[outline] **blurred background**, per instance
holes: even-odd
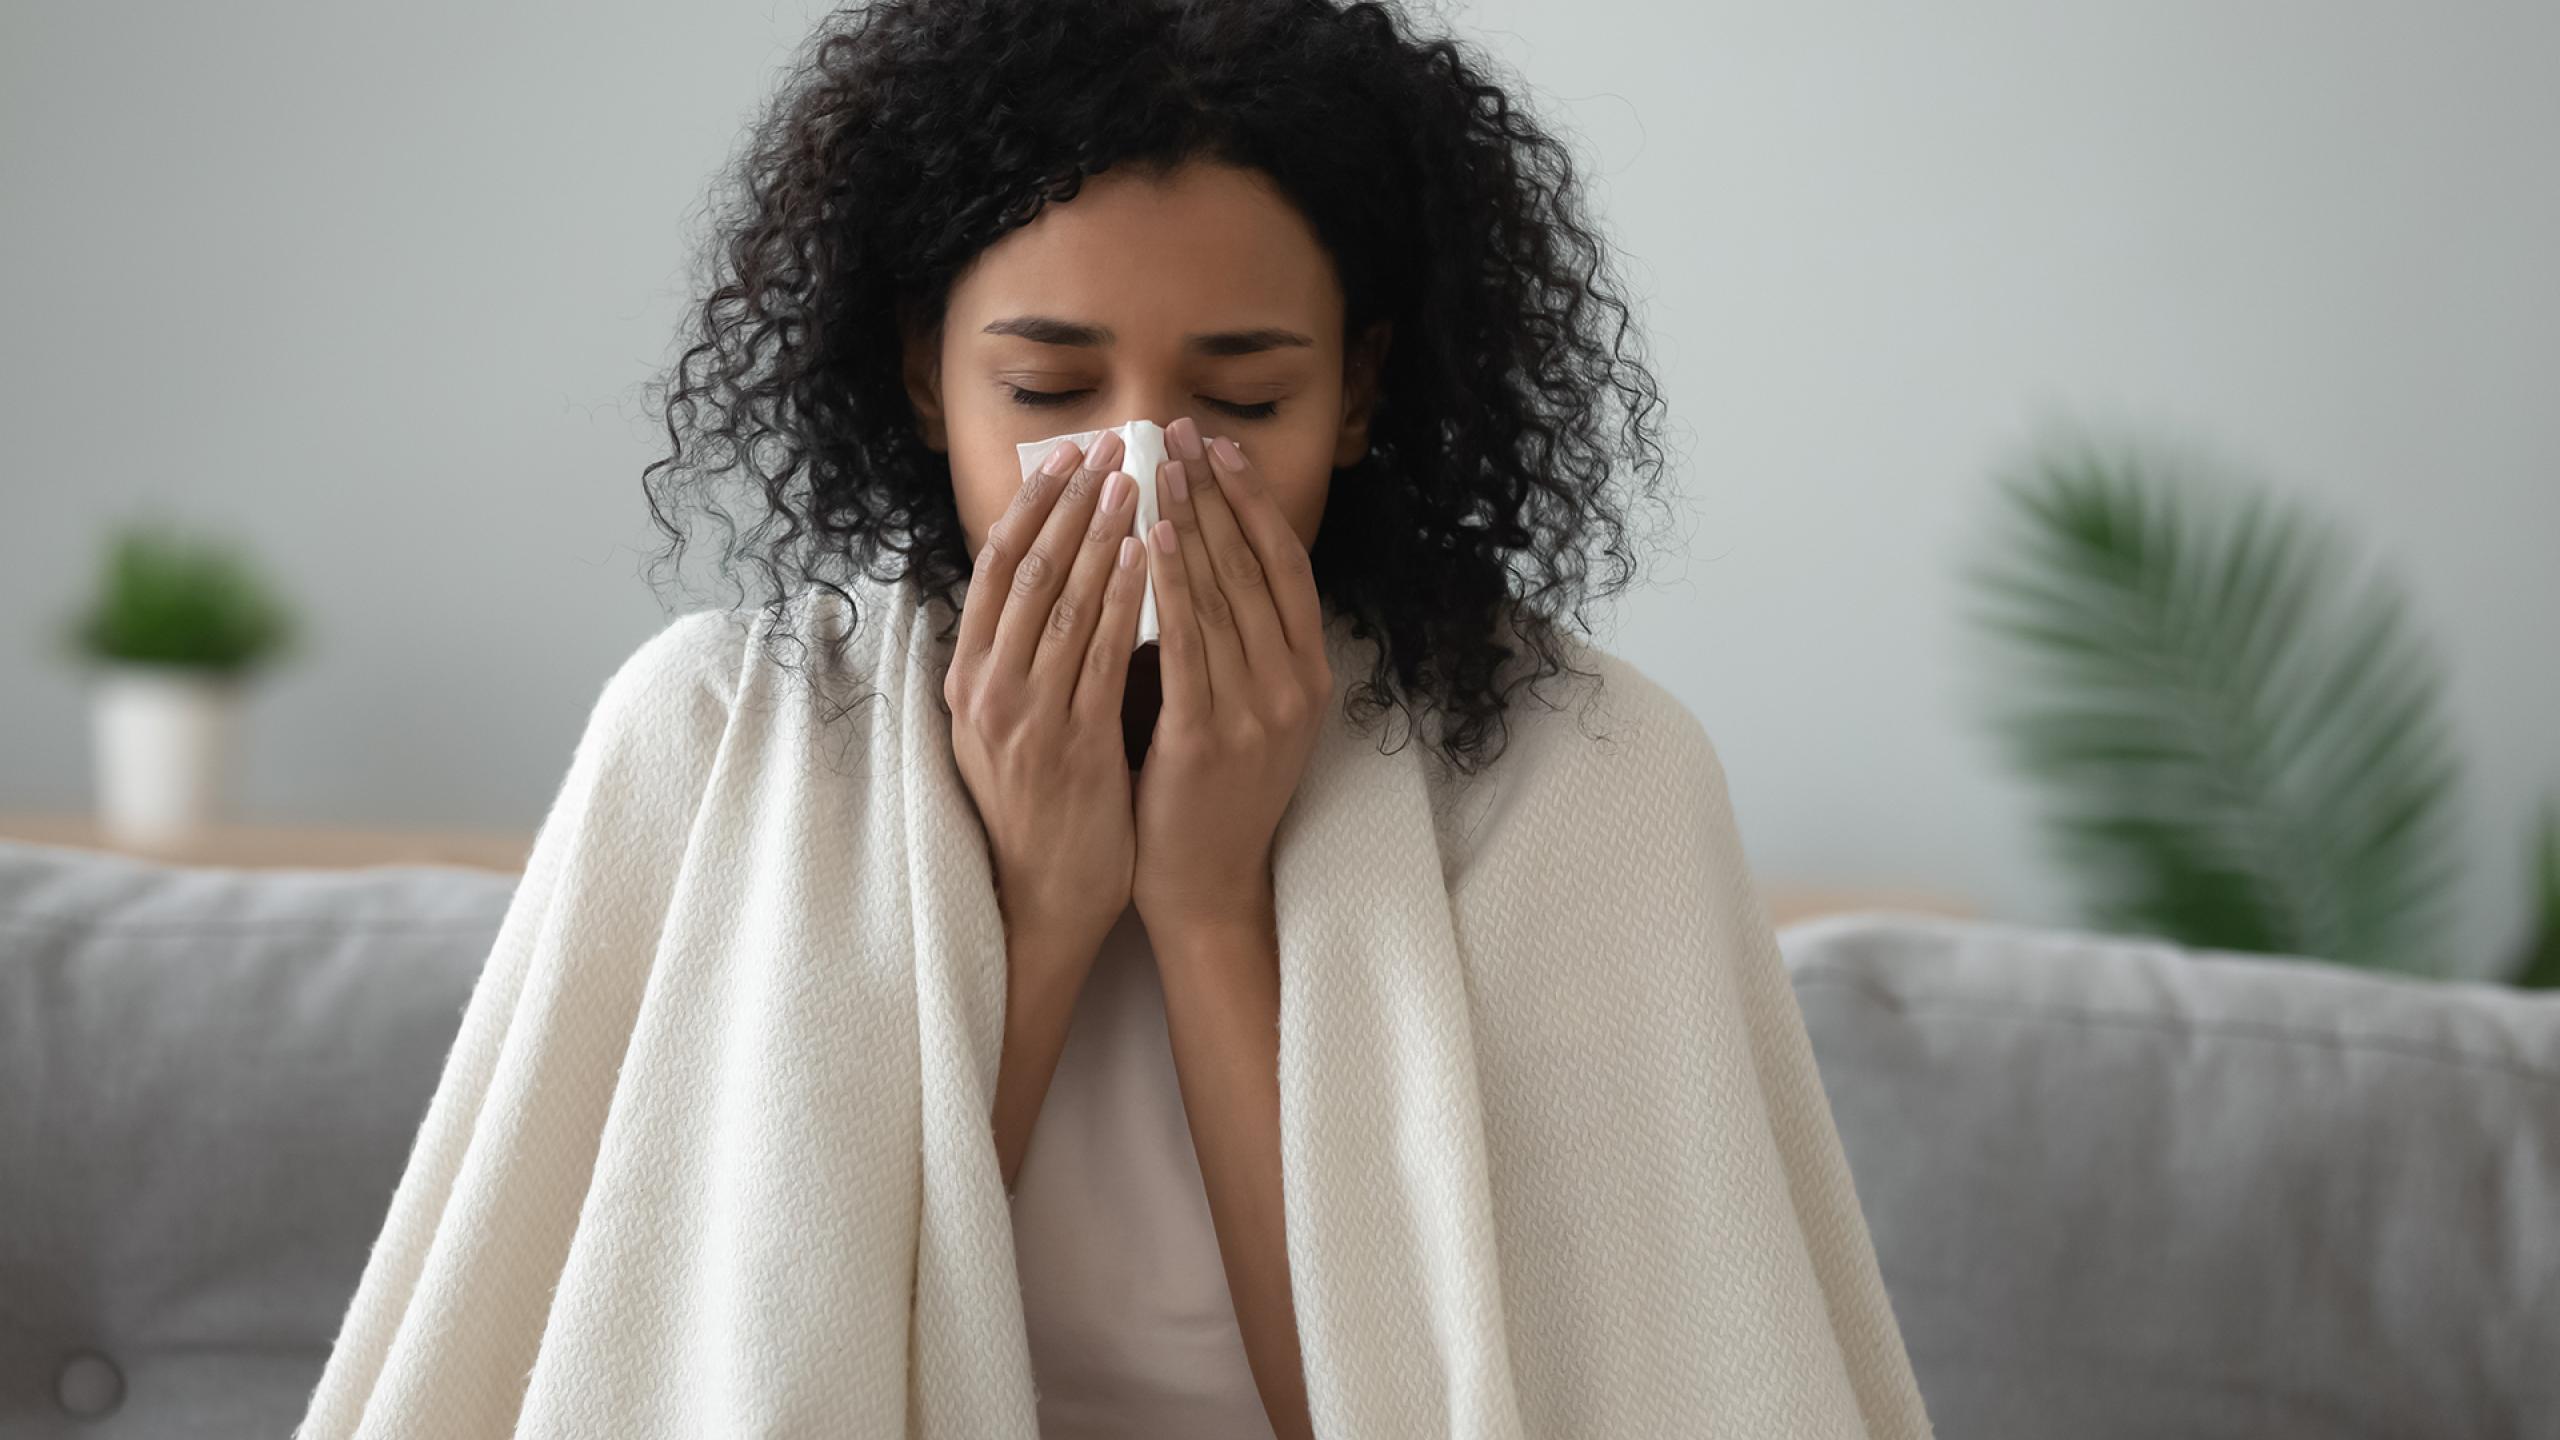
[[[2444,922],[2405,968],[2490,977],[2536,940],[2536,818],[2560,783],[2560,199],[2560,10],[2540,3],[2035,5],[1519,4],[1429,10],[1490,48],[1579,146],[1669,395],[1686,542],[1598,637],[1686,700],[1717,741],[1753,864],[1770,886],[1895,896],[1989,917],[2083,922],[2090,886],[2038,826],[2071,779],[2032,772],[1980,712],[2025,687],[2025,658],[1977,645],[1975,561],[2039,564],[1996,480],[2039,471],[2039,438],[2063,427],[2333,522],[2346,548],[2289,579],[2344,585],[2346,556],[2396,582],[2427,715],[2375,727],[2433,737],[2384,759],[2459,761],[2441,791]],[[36,2],[0,8],[0,429],[0,832],[55,833],[96,805],[111,740],[88,672],[56,643],[67,614],[100,594],[118,525],[146,509],[234,539],[293,613],[296,649],[240,693],[231,817],[276,825],[530,835],[605,675],[669,615],[640,572],[654,544],[636,480],[660,448],[641,389],[668,361],[704,189],[823,5],[86,5]],[[2309,598],[2332,658],[2362,651],[2351,588]]]
[[[1679,696],[1712,735],[1930,1418],[1949,1440],[2305,1440],[2342,1435],[2560,1436],[2560,355],[2560,9],[2546,0],[1888,4],[1493,0],[1407,8],[1485,50],[1576,151],[1667,397],[1676,522],[1663,555],[1593,637]],[[654,591],[641,470],[664,452],[648,391],[670,362],[712,184],[825,6],[815,3],[0,3],[0,1361],[0,1436],[282,1435],[307,1406],[516,892],[518,866],[606,678],[674,613],[722,597]]]

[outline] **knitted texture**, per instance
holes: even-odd
[[[984,833],[951,754],[939,611],[906,582],[859,581],[857,619],[826,589],[804,591],[777,621],[698,610],[646,640],[605,683],[498,931],[297,1440],[487,1437],[878,1437],[882,1440],[1035,1440],[1035,1390],[990,1113],[1003,1033],[1006,952]],[[1745,864],[1719,760],[1696,717],[1630,663],[1575,641],[1573,655],[1601,684],[1561,676],[1516,699],[1504,756],[1470,778],[1346,718],[1340,702],[1375,652],[1336,615],[1327,630],[1337,703],[1275,837],[1282,1160],[1288,1258],[1315,1431],[1324,1440],[1928,1436],[1930,1432],[1772,929]],[[763,660],[763,627],[815,621],[852,634],[852,689],[813,690]]]

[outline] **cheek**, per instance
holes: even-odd
[[[945,419],[946,452],[954,502],[972,562],[985,545],[989,532],[1017,500],[1024,485],[1014,443],[1046,432],[1035,430],[1017,434],[1011,420],[975,395],[951,395]]]
[[[1299,436],[1265,438],[1260,448],[1268,455],[1256,454],[1248,438],[1248,459],[1260,470],[1274,502],[1289,520],[1302,543],[1312,551],[1332,482],[1333,439],[1330,428]]]
[[[997,434],[980,443],[956,445],[950,455],[954,499],[972,558],[985,546],[990,530],[1015,504],[1025,484],[1011,440]]]
[[[993,524],[1011,504],[1020,487],[1019,475],[1005,481],[999,490],[997,475],[982,465],[966,465],[955,463],[953,476],[954,496],[972,558],[984,547]]]
[[[1271,498],[1289,522],[1302,544],[1312,551],[1328,495],[1331,473],[1326,456],[1318,455],[1277,475],[1265,470],[1264,477]]]

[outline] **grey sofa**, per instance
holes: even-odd
[[[2050,930],[1873,913],[1801,923],[1780,935],[1898,1315],[1939,1434],[1952,1440],[2344,1436],[2560,1437],[2560,1000]],[[283,1437],[300,1416],[399,1174],[515,877],[438,865],[300,872],[193,869],[0,840],[0,1437]]]

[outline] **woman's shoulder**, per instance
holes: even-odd
[[[737,698],[742,672],[764,623],[757,613],[704,607],[675,615],[626,653],[601,686],[587,724],[588,743],[620,746],[626,737],[677,733],[697,739],[713,737],[727,724]]]
[[[1432,803],[1441,830],[1445,864],[1452,879],[1466,872],[1480,849],[1513,832],[1550,825],[1562,814],[1636,814],[1653,801],[1671,799],[1686,811],[1710,815],[1725,802],[1724,772],[1706,728],[1689,706],[1643,664],[1598,642],[1562,631],[1554,642],[1564,669],[1517,683],[1504,707],[1501,748],[1489,763],[1468,775],[1437,774]],[[1534,663],[1524,649],[1521,665]]]
[[[836,687],[866,683],[875,675],[892,632],[912,644],[913,612],[893,584],[863,577],[852,582],[851,590],[811,582],[781,599],[695,609],[672,617],[625,656],[604,687],[604,701],[648,714],[674,709],[715,709],[725,715],[752,689],[770,688],[763,667],[786,669],[802,684],[825,686],[828,699],[837,698]]]
[[[1491,769],[1520,771],[1607,765],[1645,774],[1715,762],[1714,748],[1702,722],[1688,705],[1642,663],[1594,639],[1561,629],[1551,632],[1562,670],[1518,686],[1504,712],[1509,744]],[[1524,642],[1513,642],[1526,664],[1535,654]]]
[[[638,701],[704,694],[726,704],[734,702],[741,668],[748,646],[763,625],[761,616],[732,609],[702,608],[676,615],[636,645],[619,664],[604,686],[606,695]]]

